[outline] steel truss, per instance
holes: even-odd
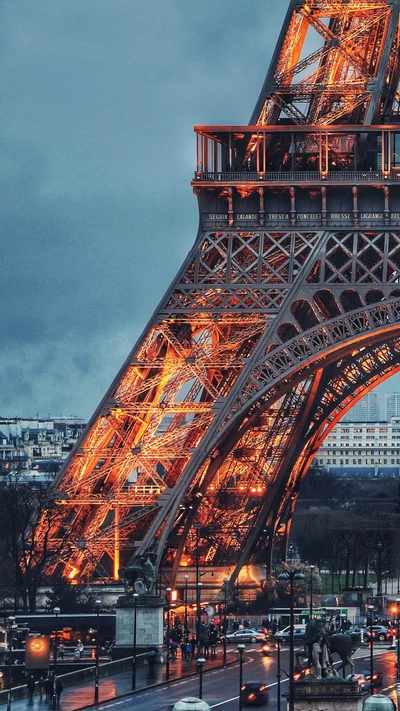
[[[396,130],[393,124],[380,141],[378,125],[369,138],[358,128],[350,137],[321,138],[321,126],[339,122],[357,126],[395,120],[399,73],[399,3],[382,0],[319,0],[308,2],[292,1],[249,129],[198,129],[198,154],[201,158],[193,184],[200,205],[201,224],[197,238],[180,271],[91,419],[82,438],[55,480],[52,492],[65,512],[62,528],[70,531],[69,544],[53,571],[61,569],[72,578],[118,578],[120,566],[151,551],[174,583],[181,565],[190,565],[197,556],[202,563],[228,567],[233,581],[246,562],[260,560],[269,565],[273,543],[279,541],[284,553],[299,486],[318,448],[334,424],[365,393],[400,369],[400,193],[397,186]],[[307,34],[312,28],[321,39],[321,46],[310,54],[304,52]],[[286,178],[280,171],[293,144],[297,150]],[[290,126],[288,139],[274,130],[283,115]],[[339,173],[351,164],[353,172],[342,174],[357,185],[342,187]],[[384,205],[380,212],[363,211],[362,200]],[[62,525],[52,531],[49,544],[57,547]],[[329,165],[329,145],[334,145],[335,173]],[[319,173],[309,167],[318,151]],[[261,139],[261,124],[269,124],[272,130]],[[265,227],[267,212],[275,227]],[[335,199],[351,207],[335,208]],[[295,172],[297,156],[301,162],[301,172]],[[377,166],[379,150],[385,163]],[[301,208],[319,202],[320,208]]]

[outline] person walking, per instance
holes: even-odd
[[[28,697],[29,701],[33,701],[33,698],[35,683],[33,675],[31,674],[32,673],[28,674],[27,679]]]
[[[46,692],[46,680],[44,676],[42,675],[41,674],[39,681],[39,687],[40,701],[42,701],[44,696]]]
[[[51,701],[53,692],[53,675],[49,674],[45,682],[46,697],[45,701]]]
[[[56,683],[56,693],[57,703],[59,706],[60,698],[61,694],[63,690],[63,685],[60,679],[61,678],[57,678]]]
[[[154,672],[154,668],[156,660],[157,650],[153,648],[151,648],[147,653],[147,659],[149,670],[149,676],[153,678]]]
[[[64,659],[65,648],[63,643],[61,641],[58,647],[58,651],[59,659],[62,660]]]

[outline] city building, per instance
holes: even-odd
[[[385,394],[385,417],[386,421],[390,422],[393,417],[400,417],[400,393],[394,393],[390,394]]]
[[[380,418],[379,405],[379,397],[377,393],[371,392],[366,395],[354,405],[348,413],[342,419],[343,422],[378,422]],[[385,418],[389,421],[390,421],[390,418]],[[396,416],[396,412],[395,414],[391,416]],[[400,410],[399,415],[400,417]]]
[[[62,418],[58,421],[49,419],[40,419],[13,417],[15,418],[0,418],[0,459],[2,471],[22,471],[34,475],[40,473],[54,474],[60,467],[83,432],[84,424],[77,418]]]
[[[388,422],[347,422],[343,420],[337,424],[326,438],[322,446],[315,457],[314,462],[323,466],[333,473],[344,476],[374,477],[387,476],[400,476],[400,416]]]

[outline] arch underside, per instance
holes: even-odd
[[[201,560],[208,564],[237,563],[237,569],[251,558],[268,558],[273,540],[284,534],[302,477],[331,426],[356,399],[399,368],[400,308],[398,233],[353,233],[349,252],[349,233],[283,231],[272,233],[200,233],[177,278],[90,421],[85,435],[56,479],[53,490],[64,511],[63,529],[69,532],[69,547],[52,570],[62,569],[71,576],[117,578],[119,566],[151,549],[161,564],[170,567],[173,581],[180,561],[193,557],[195,522],[201,525],[199,548]],[[51,540],[58,540],[54,529]]]

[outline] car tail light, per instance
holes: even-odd
[[[262,685],[260,688],[260,691],[264,691],[268,688],[267,687],[266,685]]]
[[[248,699],[249,701],[254,699],[256,698],[254,693],[252,693],[248,695]]]
[[[241,688],[241,689],[243,692],[246,688],[244,684]]]

